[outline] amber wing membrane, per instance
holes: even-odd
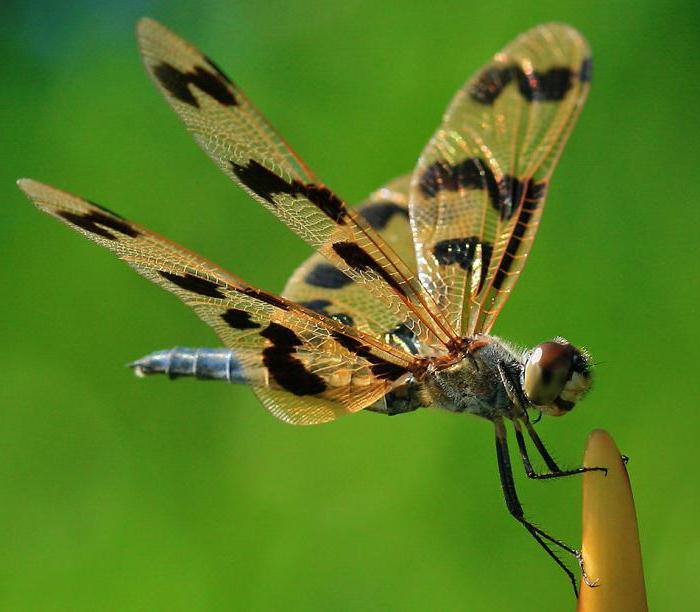
[[[282,294],[289,299],[387,342],[398,344],[411,353],[429,354],[429,347],[423,347],[401,318],[386,309],[384,304],[319,254],[314,254],[301,264],[290,278]],[[413,244],[408,217],[408,191],[410,174],[393,181],[371,194],[368,200],[355,209],[407,264],[411,270],[415,270],[415,262]]]
[[[450,325],[462,334],[488,333],[520,274],[532,244],[541,217],[549,178],[588,93],[592,67],[589,47],[579,32],[564,24],[546,24],[522,34],[498,54],[460,89],[447,109],[441,125],[424,150],[412,177],[409,204],[419,278],[433,296]]]
[[[337,321],[255,288],[197,255],[91,202],[29,179],[19,181],[20,187],[39,209],[59,219],[88,238],[113,252],[142,275],[176,295],[216,332],[227,347],[233,349],[251,385],[275,415],[289,422],[303,424],[321,423],[368,406],[405,380],[414,364],[414,359],[400,347],[394,347]]]
[[[213,62],[192,46],[155,21],[145,18],[138,25],[138,39],[146,69],[161,92],[192,133],[197,142],[219,167],[257,201],[273,213],[343,273],[365,287],[395,317],[403,321],[419,339],[429,345],[445,348],[454,344],[455,334],[413,272],[392,250],[367,222],[317,179],[253,106],[241,90]]]

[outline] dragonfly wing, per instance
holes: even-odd
[[[323,315],[253,287],[218,266],[141,226],[131,222],[92,202],[29,179],[22,179],[20,187],[39,209],[62,221],[88,238],[111,251],[145,277],[176,295],[216,332],[226,346],[234,350],[238,361],[248,380],[275,415],[289,422],[308,424],[331,420],[341,414],[355,412],[368,406],[408,378],[416,360],[404,351]]]
[[[464,334],[488,333],[522,270],[538,226],[551,173],[586,98],[592,71],[589,46],[576,30],[560,23],[539,26],[519,36],[465,84],[452,100],[439,127],[421,155],[412,180],[409,204],[419,275],[452,327]]]
[[[364,287],[390,311],[406,322],[415,334],[427,344],[445,349],[455,342],[455,333],[437,310],[431,296],[424,289],[414,274],[364,218],[346,205],[341,199],[318,180],[253,106],[239,87],[202,53],[155,21],[144,18],[138,25],[138,38],[146,69],[156,85],[200,145],[222,171],[345,274]]]

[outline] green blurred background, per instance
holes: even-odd
[[[698,289],[700,16],[695,2],[519,2],[138,2],[2,2],[2,116],[0,162],[2,288],[0,373],[0,608],[7,610],[381,610],[567,610],[575,605],[564,576],[504,510],[489,423],[428,410],[392,419],[365,413],[319,428],[292,428],[266,414],[248,389],[188,381],[136,380],[123,364],[156,348],[217,344],[214,335],[174,298],[140,278],[113,257],[34,210],[13,184],[26,175],[94,199],[210,257],[266,290],[280,291],[292,268],[309,253],[306,246],[232,185],[201,153],[144,75],[134,42],[133,24],[143,14],[159,19],[201,47],[235,78],[329,185],[350,201],[358,201],[382,182],[411,168],[453,93],[472,72],[519,32],[548,19],[570,22],[589,38],[597,64],[591,96],[554,177],[547,211],[528,269],[496,326],[495,333],[527,345],[561,334],[590,349],[599,365],[594,393],[567,419],[543,419],[539,431],[563,465],[578,465],[588,431],[599,426],[609,430],[627,455],[637,504],[650,605],[655,610],[684,610],[697,606],[700,563],[697,400]],[[524,506],[538,522],[573,543],[580,540],[580,482],[526,482],[516,465]]]

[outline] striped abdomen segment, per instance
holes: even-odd
[[[156,374],[165,374],[171,379],[182,377],[194,377],[201,380],[222,380],[232,383],[247,384],[251,383],[250,377],[245,375],[239,362],[231,350],[223,348],[193,348],[177,347],[172,349],[157,351],[129,364],[137,376],[141,377]]]

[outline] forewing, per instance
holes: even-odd
[[[311,309],[325,314],[385,341],[398,344],[413,353],[428,354],[428,347],[421,347],[419,341],[406,325],[404,321],[388,310],[384,304],[319,254],[314,254],[304,261],[289,279],[282,295]],[[371,194],[367,201],[356,209],[372,227],[410,267],[412,271],[416,268],[412,237],[408,220],[408,191],[410,174],[393,181]]]
[[[176,295],[214,329],[226,346],[234,350],[250,382],[276,416],[293,423],[311,424],[331,420],[341,414],[365,408],[408,377],[415,360],[405,352],[324,316],[250,286],[212,263],[140,226],[129,221],[96,204],[29,179],[23,179],[18,185],[38,208],[62,221],[88,238],[110,250],[144,276]]]
[[[526,260],[541,216],[549,178],[587,95],[592,67],[588,44],[577,31],[563,24],[550,24],[537,27],[519,36],[465,84],[449,105],[441,125],[422,153],[412,179],[409,204],[419,277],[437,302],[451,326],[465,335],[488,333],[514,285]]]
[[[453,344],[455,333],[436,309],[431,297],[424,289],[408,266],[403,263],[367,222],[313,176],[306,166],[259,114],[237,85],[199,51],[153,20],[144,19],[138,25],[138,38],[147,71],[168,102],[182,119],[198,143],[219,167],[255,199],[273,213],[346,275],[365,287],[398,319],[403,320],[425,344],[444,348]]]

